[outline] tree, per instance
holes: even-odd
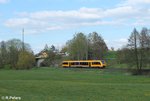
[[[20,51],[22,51],[23,50],[22,45],[22,41],[18,39],[10,39],[12,40],[8,40],[6,43],[6,46],[8,50],[8,56],[9,56],[8,60],[11,68],[16,69],[17,68],[17,64]],[[29,44],[25,43],[24,44],[24,51],[32,52],[32,51]]]
[[[21,41],[18,39],[13,39],[9,40],[5,42],[4,41],[0,42],[0,67],[4,68],[5,67],[13,69],[16,69],[17,68],[17,64],[20,52],[23,50],[22,45],[22,41]],[[24,51],[26,51],[32,53],[32,51],[29,44],[25,43],[24,46]]]
[[[17,39],[10,39],[12,40],[8,40],[6,43],[7,48],[12,47],[13,47],[18,50],[18,51],[23,50],[22,48],[22,44],[23,42],[21,40]],[[24,50],[31,52],[32,52],[32,50],[29,44],[25,43],[24,42]]]
[[[143,28],[141,31],[139,38],[140,44],[139,42],[140,46],[139,53],[140,51],[139,56],[139,60],[140,64],[139,68],[142,69],[142,67],[144,67],[148,64],[150,63],[150,58],[149,60],[150,54],[149,50],[150,52],[150,39],[149,30],[147,28]]]
[[[8,49],[10,50],[8,50],[8,54],[9,58],[8,56],[8,62],[10,66],[11,69],[16,69],[18,59],[19,53],[20,51],[16,48],[14,46],[10,46]]]
[[[127,53],[129,57],[125,60],[129,60],[128,63],[131,67],[137,66],[136,67],[136,71],[134,71],[138,74],[141,74],[142,73],[142,69],[144,65],[145,66],[150,63],[149,61],[150,53],[149,55],[150,47],[149,45],[150,43],[149,44],[150,40],[149,36],[150,38],[149,32],[147,28],[143,28],[141,32],[139,33],[135,28],[133,31],[130,36],[128,40],[128,45],[127,45],[129,52]]]
[[[111,47],[111,51],[114,51],[114,47]]]
[[[62,53],[66,53],[68,51],[68,47],[66,46],[64,46],[61,50],[60,52]]]
[[[42,52],[38,54],[42,54],[43,52],[47,54],[47,56],[48,57],[44,58],[44,60],[41,64],[41,66],[48,66],[46,67],[54,66],[59,64],[61,59],[61,55],[57,54],[59,53],[58,48],[57,50],[53,44],[51,47],[46,49],[44,47],[44,50],[40,51]]]
[[[117,56],[116,54],[117,62],[120,64],[130,64],[130,63],[132,59],[128,57],[132,57],[130,56],[134,54],[131,54],[130,50],[126,47],[123,48],[118,50],[117,51]]]
[[[6,44],[3,40],[0,44],[0,68],[4,67],[5,65],[6,63],[7,65],[7,58],[8,56],[7,55]]]
[[[48,45],[46,44],[44,48],[44,51],[48,51],[49,49]]]
[[[88,37],[89,43],[88,48],[89,46],[88,50],[89,48],[89,56],[90,54],[89,58],[92,59],[100,59],[104,58],[105,53],[108,51],[108,48],[103,38],[99,35],[98,34],[97,32],[92,32],[94,33],[90,33]]]
[[[50,50],[54,52],[56,51],[56,49],[54,45],[51,45],[51,46]]]
[[[47,53],[48,57],[44,59],[44,60],[41,65],[44,66],[48,66],[48,67],[52,65],[53,65],[53,61],[55,60],[55,56],[56,54],[51,50],[49,50],[45,53]]]
[[[84,33],[80,33],[82,32],[75,34],[73,39],[68,41],[67,43],[69,56],[70,56],[70,59],[79,60],[83,60],[87,59],[88,45],[87,41],[88,43],[86,36],[85,37]]]
[[[99,36],[97,32],[90,33],[88,36],[88,37],[83,34],[85,33],[80,33],[82,32],[75,34],[74,38],[73,39],[68,41],[67,43],[67,47],[70,59],[77,60],[83,60],[87,59],[85,60],[92,59],[103,59],[105,54],[108,50],[107,46],[102,37],[100,35]]]
[[[19,54],[17,64],[17,68],[15,69],[29,69],[33,67],[35,63],[35,58],[33,54],[27,51],[21,51]]]
[[[130,36],[128,40],[128,46],[130,50],[130,54],[132,58],[129,58],[132,60],[128,63],[131,64],[131,66],[134,65],[132,66],[136,65],[137,70],[140,71],[138,58],[138,54],[139,40],[139,33],[134,27],[134,29]]]

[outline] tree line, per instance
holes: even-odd
[[[31,49],[29,44],[26,43],[25,42],[23,46],[23,42],[17,39],[14,39],[6,41],[1,41],[0,44],[0,68],[21,69],[29,69],[35,66],[35,57],[41,53],[43,52],[47,53],[47,56],[42,63],[42,66],[56,66],[60,65],[61,61],[66,60],[89,60],[93,59],[95,60],[99,59],[103,59],[107,61],[108,65],[111,65],[111,61],[112,61],[114,57],[115,61],[115,64],[125,64],[137,74],[141,74],[142,69],[150,67],[150,31],[148,28],[144,28],[143,27],[141,31],[138,31],[135,27],[128,38],[128,44],[122,48],[118,50],[114,50],[114,48],[111,48],[111,52],[108,48],[103,38],[99,33],[95,32],[94,32],[87,34],[81,32],[77,33],[75,33],[72,39],[67,41],[64,47],[60,50],[55,48],[54,44],[50,47],[47,46],[49,45],[45,45],[44,49],[38,54],[34,55],[32,49]]]
[[[45,48],[39,53],[44,52],[46,52],[48,55],[48,57],[43,61],[42,66],[49,66],[60,65],[60,63],[64,60],[86,60],[95,59],[93,60],[100,59],[104,59],[104,57],[108,50],[108,48],[104,40],[101,35],[96,32],[89,33],[87,36],[84,33],[80,32],[73,35],[75,36],[70,40],[67,41],[65,46],[59,51],[58,48],[57,50],[53,44],[50,48],[46,43]]]
[[[17,39],[10,39],[12,40],[5,41],[1,41],[0,44],[0,68],[11,69],[29,69],[33,67],[35,63],[35,58],[33,53],[31,49],[29,44],[25,43],[24,44],[21,40]]]
[[[139,32],[136,28],[134,28],[130,36],[129,35],[128,43],[125,47],[120,50],[118,50],[117,58],[119,61],[119,63],[126,63],[130,69],[133,69],[134,68],[133,72],[136,74],[140,74],[142,73],[142,69],[146,68],[150,68],[150,30],[147,28],[141,28],[143,29]]]
[[[46,44],[44,48],[40,53],[44,53],[43,52],[47,54],[47,56],[42,63],[41,66],[46,67],[52,67],[59,66],[61,62],[63,57],[62,56],[62,55],[58,53],[60,53],[58,49],[53,45],[50,46],[50,47]],[[38,57],[38,54],[37,55]]]
[[[104,59],[104,55],[107,53],[108,49],[108,48],[104,40],[101,35],[96,32],[89,33],[87,36],[83,33],[81,31],[80,33],[76,33],[73,38],[74,39],[69,40],[66,44],[67,51],[69,54],[69,59],[76,60],[82,60],[97,59]]]

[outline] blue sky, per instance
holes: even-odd
[[[139,31],[143,27],[149,27],[150,23],[150,0],[0,0],[0,41],[4,40],[4,41],[15,38],[21,39],[21,35],[23,27],[25,30],[25,42],[30,44],[32,49],[36,53],[40,51],[40,50],[44,48],[45,44],[52,45],[52,44],[59,48],[63,47],[68,40],[72,39],[74,34],[79,32],[83,32],[87,35],[92,32],[96,31],[103,37],[107,44],[109,48],[113,47],[116,49],[120,48],[127,43],[127,39],[135,26]]]

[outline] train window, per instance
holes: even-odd
[[[92,65],[100,65],[100,62],[92,62]]]
[[[68,65],[68,62],[63,62],[64,65]]]
[[[77,62],[72,62],[71,65],[79,65],[81,63]]]
[[[73,63],[72,61],[71,65],[75,65],[74,61]]]
[[[75,62],[75,65],[80,65],[80,63],[79,62]]]
[[[80,62],[80,65],[88,65],[88,62]]]

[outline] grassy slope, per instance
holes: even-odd
[[[39,69],[34,69],[29,71],[25,70],[20,71],[10,70],[0,70],[0,97],[3,96],[19,96],[23,99],[20,101],[149,101],[150,99],[150,78],[148,77],[133,76],[117,73],[110,73],[103,71],[105,70],[93,69],[86,69],[76,68],[72,69],[56,68],[43,68]]]
[[[111,68],[128,68],[128,65],[124,63],[125,64],[118,64],[117,59],[117,51],[108,51],[108,52],[105,56],[105,58],[110,69]]]

